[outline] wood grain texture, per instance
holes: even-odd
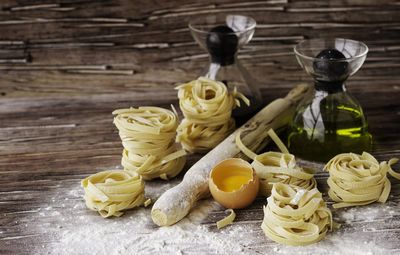
[[[348,88],[363,106],[375,139],[375,154],[381,161],[400,155],[400,101],[400,3],[394,0],[377,1],[367,0],[298,1],[280,0],[254,1],[168,1],[116,0],[93,1],[71,0],[3,0],[0,4],[0,172],[0,254],[31,254],[34,247],[41,247],[57,241],[57,233],[49,231],[45,233],[26,226],[52,224],[57,222],[57,216],[44,219],[40,217],[41,210],[49,206],[56,208],[71,207],[82,200],[68,193],[70,187],[76,187],[80,179],[89,174],[119,165],[122,147],[112,120],[111,112],[115,109],[129,106],[152,105],[167,107],[177,101],[174,85],[197,77],[208,61],[207,55],[195,44],[186,25],[190,19],[208,13],[237,13],[249,15],[257,20],[258,26],[253,40],[241,50],[239,57],[261,83],[265,103],[283,95],[299,81],[311,81],[297,63],[292,52],[293,46],[302,39],[322,37],[344,37],[363,41],[371,48],[363,68],[348,83]],[[368,227],[382,230],[369,233],[377,241],[386,232],[393,233],[384,244],[395,253],[400,249],[399,183],[395,182],[389,204],[397,212],[393,215],[382,215],[382,219],[370,221]],[[261,224],[263,199],[259,199],[250,209],[238,211],[238,224],[254,225],[255,235],[262,237]],[[276,246],[265,238],[248,248],[249,253],[261,253]],[[215,231],[214,222],[222,217],[222,211],[214,211],[203,223]],[[357,232],[357,220],[344,224],[344,231]],[[53,201],[49,194],[66,192],[66,201]],[[326,174],[320,173],[318,178],[323,190]],[[191,156],[189,166],[200,156]],[[83,209],[76,212],[80,216],[88,213]],[[73,223],[66,226],[73,229]]]

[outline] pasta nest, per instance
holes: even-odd
[[[331,159],[325,166],[324,169],[329,172],[329,177],[327,182],[330,188],[328,193],[332,200],[338,202],[332,206],[335,208],[370,204],[376,201],[378,202],[385,203],[388,198],[391,188],[391,183],[387,177],[387,173],[391,174],[394,178],[400,179],[400,175],[392,170],[391,166],[399,160],[397,159],[392,159],[388,162],[384,161],[380,163],[370,154],[364,151],[361,155],[353,153],[346,153],[340,154]]]
[[[231,116],[233,108],[240,105],[239,97],[246,103],[249,104],[249,100],[235,90],[231,94],[223,83],[202,77],[198,79],[176,87],[178,91],[179,105],[184,117],[177,130],[177,141],[181,143],[184,149],[190,152],[202,152],[207,151],[219,144],[223,139],[235,129],[235,121]]]
[[[299,167],[296,163],[294,155],[286,153],[274,152],[268,152],[255,156],[252,165],[257,175],[260,179],[260,187],[259,194],[265,196],[269,195],[274,183],[281,183],[293,185],[303,189],[310,190],[317,186],[315,179],[313,178],[314,174],[312,170]]]
[[[137,174],[119,170],[108,170],[91,175],[83,180],[81,183],[85,192],[84,198],[87,206],[90,210],[98,211],[102,217],[120,216],[124,213],[121,211],[140,206],[145,202],[144,192],[145,184],[141,177]]]
[[[296,186],[280,183],[274,184],[271,192],[271,196],[267,198],[268,203],[264,208],[264,218],[261,227],[267,237],[279,243],[296,246],[307,245],[320,241],[333,226],[332,215],[322,198],[322,194],[315,188],[310,190],[306,190]]]
[[[114,111],[114,123],[118,129],[119,133],[124,149],[122,155],[122,164],[125,170],[138,173],[146,180],[157,178],[168,179],[177,175],[183,168],[186,161],[186,152],[175,143],[176,130],[178,125],[178,119],[176,114],[169,110],[158,107],[140,107],[138,108],[120,109]]]

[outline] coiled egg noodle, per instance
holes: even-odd
[[[296,164],[295,157],[294,155],[290,154],[285,146],[273,130],[269,129],[268,134],[272,139],[284,153],[278,152],[268,152],[258,155],[253,152],[244,145],[240,138],[240,133],[237,134],[236,139],[236,144],[244,154],[253,160],[252,164],[251,164],[260,180],[260,185],[259,194],[267,197],[270,193],[274,183],[283,183],[297,186],[303,189],[310,190],[316,187],[316,182],[314,178],[314,172],[309,169],[302,168]]]
[[[240,105],[239,97],[249,106],[249,100],[240,93],[234,90],[231,94],[223,83],[202,77],[196,80],[177,86],[179,102],[184,118],[178,128],[177,141],[181,143],[184,149],[190,152],[203,152],[215,147],[218,144],[229,134],[235,129],[235,121],[231,116],[233,108]]]
[[[140,107],[138,108],[120,109],[114,111],[114,125],[118,128],[120,137],[124,148],[122,156],[122,164],[125,170],[138,173],[146,180],[157,178],[168,179],[177,175],[183,168],[186,161],[186,152],[175,143],[176,130],[178,125],[178,119],[176,114],[169,110],[158,107]]]
[[[266,152],[255,157],[252,165],[257,175],[260,179],[260,194],[265,196],[269,195],[271,190],[274,183],[282,183],[297,186],[303,189],[310,190],[317,186],[315,179],[313,178],[314,174],[312,170],[301,168],[296,164],[294,155],[290,154],[286,154],[278,152]]]
[[[340,154],[331,159],[325,166],[324,169],[329,172],[329,177],[327,182],[330,188],[328,193],[332,200],[336,202],[333,206],[335,208],[339,208],[351,206],[364,205],[372,203],[376,201],[378,202],[385,203],[388,198],[391,188],[391,184],[387,176],[387,172],[395,178],[400,179],[400,174],[393,171],[391,166],[399,160],[395,158],[390,160],[388,162],[384,161],[380,163],[370,154],[364,151],[361,155],[353,153],[346,153]]]
[[[324,238],[328,230],[332,230],[333,224],[332,215],[322,198],[322,194],[315,188],[308,190],[303,189],[297,186],[280,183],[274,183],[271,193],[271,196],[267,198],[268,203],[264,208],[264,218],[261,226],[266,236],[278,243],[289,245],[298,246],[308,245],[319,241]]]
[[[112,216],[120,217],[123,213],[122,211],[143,205],[145,200],[144,191],[145,185],[143,180],[138,174],[120,170],[107,170],[91,175],[83,180],[82,180],[81,184],[85,192],[84,198],[87,206],[90,210],[98,211],[101,216],[105,218]]]

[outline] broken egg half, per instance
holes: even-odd
[[[259,187],[259,180],[255,172],[250,164],[244,160],[239,158],[229,158],[218,163],[210,172],[209,185],[210,191],[214,199],[226,208],[239,209],[249,206],[253,202],[257,195]]]

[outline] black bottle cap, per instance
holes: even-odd
[[[234,33],[234,32],[229,26],[224,25],[214,27],[210,30],[206,40],[207,48],[211,55],[212,61],[213,63],[217,63],[223,66],[233,64],[238,45],[238,37]]]
[[[338,60],[342,59],[345,60],[346,58],[343,53],[335,49],[324,49],[315,57],[322,60],[314,60],[313,65],[314,70],[316,74],[318,74],[322,77],[327,78],[331,81],[344,81],[347,77],[347,73],[348,63],[344,61],[328,61],[331,60]],[[325,79],[316,79],[320,81]]]

